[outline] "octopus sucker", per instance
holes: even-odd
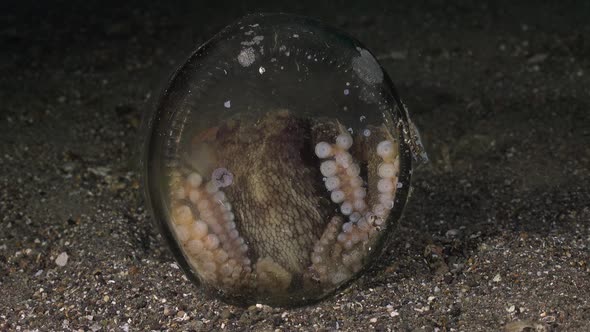
[[[360,137],[356,141],[340,122],[327,119],[312,122],[294,117],[288,111],[282,110],[251,122],[241,120],[196,134],[192,142],[193,146],[210,154],[212,159],[198,163],[186,161],[184,170],[173,169],[169,174],[171,217],[174,231],[189,260],[203,280],[222,290],[275,295],[297,290],[302,282],[309,289],[337,286],[361,270],[385,223],[393,206],[400,164],[398,143],[385,127],[371,127],[372,138]],[[207,164],[208,175],[201,173],[198,164]],[[269,154],[275,159],[271,162],[265,160]]]

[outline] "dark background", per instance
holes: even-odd
[[[0,329],[83,330],[207,330],[211,329],[252,330],[350,330],[443,331],[538,330],[590,331],[590,1],[454,1],[433,0],[368,3],[360,1],[267,3],[103,1],[1,2],[0,16]],[[263,307],[237,308],[203,296],[179,271],[145,211],[137,170],[138,132],[142,116],[168,76],[192,50],[239,16],[256,11],[281,11],[313,16],[350,33],[373,51],[392,77],[421,132],[432,162],[415,172],[414,190],[394,243],[384,261],[342,293],[317,305],[293,310]],[[57,256],[69,255],[65,266],[56,265]]]

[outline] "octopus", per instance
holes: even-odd
[[[378,240],[394,204],[400,169],[399,141],[385,126],[368,126],[362,134],[354,138],[337,120],[300,118],[285,110],[268,113],[255,120],[234,119],[194,135],[182,167],[173,168],[169,173],[171,225],[189,263],[197,272],[201,280],[226,293],[259,294],[268,298],[302,296],[341,285],[361,270]]]

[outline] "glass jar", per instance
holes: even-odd
[[[146,200],[175,257],[190,279],[209,293],[231,303],[242,305],[258,303],[282,306],[297,306],[317,301],[344,287],[366,269],[381,254],[401,215],[408,196],[413,161],[425,159],[417,132],[389,77],[371,53],[359,42],[342,32],[309,18],[280,14],[258,14],[245,17],[227,27],[195,51],[174,73],[146,124],[143,166]]]

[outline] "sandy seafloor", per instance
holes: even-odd
[[[330,4],[313,1],[255,4],[192,1],[188,3],[127,1],[107,1],[0,4],[0,330],[76,330],[95,331],[194,330],[499,331],[590,331],[590,20],[590,4],[585,1],[475,2],[424,1],[340,2]],[[230,306],[202,295],[182,274],[147,214],[139,184],[136,157],[139,123],[150,96],[157,95],[159,86],[193,49],[231,21],[248,12],[279,10],[313,16],[347,31],[371,48],[391,75],[421,132],[432,162],[415,172],[412,196],[390,250],[379,264],[345,291],[316,305],[297,309]],[[63,268],[55,263],[62,252],[69,256]]]

